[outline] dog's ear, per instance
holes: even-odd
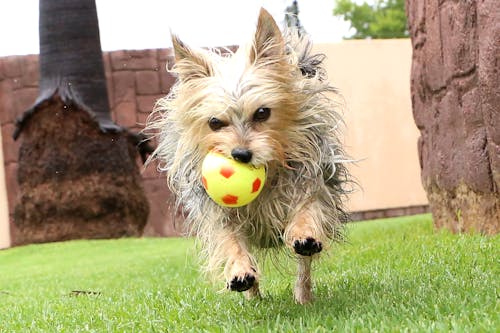
[[[199,51],[193,50],[179,39],[177,35],[172,34],[172,40],[175,57],[175,70],[179,75],[180,81],[186,81],[197,78],[212,76],[213,72],[213,69],[208,56]]]
[[[261,8],[256,29],[253,46],[250,52],[250,60],[252,63],[266,60],[277,59],[284,54],[284,41],[280,30],[275,21],[269,12],[263,8]]]

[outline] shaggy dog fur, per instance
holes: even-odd
[[[294,292],[295,301],[302,304],[312,300],[310,268],[311,263],[331,240],[341,240],[343,222],[348,218],[343,206],[345,185],[349,178],[344,163],[346,159],[339,140],[338,125],[342,122],[331,96],[335,90],[327,83],[325,72],[321,66],[323,55],[310,55],[311,44],[306,36],[300,37],[292,31],[282,34],[270,14],[261,9],[253,42],[233,53],[192,49],[173,36],[176,63],[173,70],[178,76],[178,80],[167,97],[159,100],[148,127],[159,133],[159,145],[151,158],[160,160],[159,169],[167,173],[168,185],[176,197],[177,204],[184,209],[188,227],[201,241],[208,271],[223,274],[228,290],[243,291],[250,297],[259,295],[258,283],[260,274],[256,259],[252,254],[264,249],[286,246],[298,261],[298,274]],[[258,198],[246,206],[237,208],[220,207],[210,199],[202,186],[201,165],[206,153],[215,150],[227,156],[255,166],[265,165],[267,172],[267,182]]]

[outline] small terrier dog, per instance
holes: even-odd
[[[326,81],[325,71],[321,66],[324,55],[310,55],[311,43],[307,37],[291,31],[282,34],[272,16],[265,10],[261,9],[253,41],[246,47],[240,46],[236,52],[222,52],[190,48],[174,35],[172,36],[176,62],[172,71],[178,75],[178,80],[166,97],[159,100],[149,121],[148,128],[159,133],[159,144],[150,159],[159,159],[159,170],[167,173],[168,186],[176,198],[177,207],[182,207],[185,213],[185,223],[201,241],[208,271],[225,277],[227,290],[245,292],[248,298],[259,296],[259,269],[253,253],[260,253],[264,249],[281,247],[289,249],[299,265],[294,291],[295,301],[302,304],[312,301],[311,280],[311,262],[328,245],[329,241],[342,239],[342,226],[349,218],[343,207],[343,199],[347,192],[345,184],[350,178],[344,163],[346,159],[338,137],[338,125],[342,122],[331,95],[335,90]],[[213,149],[235,160],[255,166],[266,166],[267,180],[259,196],[247,206],[236,208],[220,207],[207,196],[202,184],[201,167],[204,156]]]

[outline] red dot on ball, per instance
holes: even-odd
[[[202,180],[202,182],[205,189],[208,189],[208,184],[206,179],[203,175]]]
[[[222,199],[223,202],[228,205],[233,205],[237,204],[238,198],[239,197],[230,194],[226,194]]]
[[[256,192],[260,189],[261,185],[261,180],[258,178],[256,178],[253,183],[252,186],[252,192],[250,193],[254,193]]]
[[[234,168],[231,166],[222,166],[220,172],[220,174],[226,178],[230,178],[235,172]]]

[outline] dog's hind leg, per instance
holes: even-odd
[[[261,295],[259,289],[259,282],[256,280],[251,288],[244,292],[247,299],[261,298]]]
[[[294,297],[297,303],[304,304],[312,301],[312,297],[311,265],[314,255],[322,251],[323,247],[323,242],[326,238],[325,233],[321,224],[321,212],[316,201],[311,204],[299,210],[291,222],[285,229],[284,237],[287,246],[293,250],[296,254],[298,262],[298,267],[297,278],[294,290]]]
[[[312,256],[298,256],[298,267],[297,278],[294,289],[294,297],[296,302],[300,304],[305,304],[311,302],[313,298],[312,292],[311,269]]]

